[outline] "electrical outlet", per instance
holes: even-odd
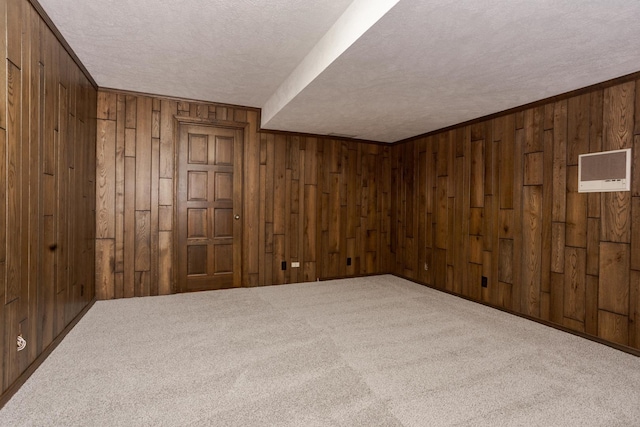
[[[300,266],[300,262],[294,262],[296,261],[292,262],[291,263],[291,267],[294,268],[299,268]]]
[[[488,286],[488,281],[487,277],[483,276],[482,275],[481,281],[481,285],[483,288],[487,288]]]
[[[429,270],[429,266],[427,262],[425,262],[424,265],[424,270],[427,271]]]

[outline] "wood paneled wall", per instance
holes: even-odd
[[[640,349],[640,82],[632,81],[583,94],[394,146],[392,150],[392,249],[396,257],[395,273],[446,290],[627,346]],[[577,193],[578,154],[633,147],[632,192]],[[487,277],[487,287],[481,287],[482,276]]]
[[[0,70],[0,218],[0,384],[3,395],[18,378],[52,343],[94,297],[94,235],[95,125],[96,91],[29,2],[25,0],[5,0],[0,5],[0,46],[4,63]],[[21,352],[17,352],[16,339],[21,333],[28,346]]]
[[[242,282],[245,287],[311,281],[318,279],[385,272],[390,270],[390,148],[373,144],[313,137],[302,135],[258,132],[258,111],[214,104],[183,101],[101,89],[98,94],[96,234],[96,286],[98,298],[105,299],[172,293],[176,291],[173,274],[175,116],[188,116],[205,120],[228,120],[249,123],[244,145],[243,196],[243,241]],[[291,268],[291,261],[300,262],[300,268]],[[287,262],[287,270],[281,270],[282,260]]]

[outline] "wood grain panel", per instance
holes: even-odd
[[[531,108],[524,111],[524,128],[525,136],[524,153],[531,153],[543,151],[544,112],[544,106],[539,107]]]
[[[0,81],[2,81],[2,96],[0,96],[0,129],[6,130],[6,116],[7,100],[5,95],[7,76],[7,69],[5,60],[7,57],[7,29],[8,25],[7,20],[7,2],[5,2],[1,8],[0,6],[0,57],[3,63],[0,69]],[[2,348],[2,344],[0,344],[0,362],[2,362],[2,357],[3,353]],[[1,387],[2,381],[0,377],[0,389]]]
[[[568,132],[567,139],[567,165],[572,166],[578,164],[578,156],[589,152],[590,109],[590,94],[584,94],[575,97],[569,98],[567,108],[567,119],[568,123],[567,128]]]
[[[636,91],[637,81],[584,92],[529,109],[405,142],[391,149],[392,169],[389,183],[394,192],[391,201],[391,246],[396,274],[406,275],[438,288],[445,288],[480,301],[485,301],[615,342],[640,348],[635,325],[637,314],[637,277],[640,270],[640,231],[635,226],[640,208],[635,185],[631,193],[582,194],[577,192],[577,162],[579,154],[637,145],[639,96]],[[484,291],[473,287],[477,272],[473,266],[480,266],[491,284]],[[418,235],[425,236],[423,245],[417,244],[409,232],[417,217]],[[483,206],[479,206],[477,178],[483,174]],[[428,274],[410,275],[425,262],[429,262]],[[455,282],[467,272],[468,282],[457,288]],[[426,188],[410,183],[417,178],[429,182]],[[637,163],[640,156],[634,156],[632,169],[637,173]],[[470,193],[465,194],[462,184],[470,182]],[[483,143],[482,161],[473,160],[478,154]],[[462,231],[463,219],[468,220],[468,230]],[[469,246],[463,247],[460,242],[466,240]]]
[[[500,143],[500,157],[499,161],[500,179],[500,185],[499,189],[500,199],[500,209],[510,209],[514,207],[513,199],[514,183],[515,179],[514,174],[515,170],[515,166],[513,161],[514,157],[515,135],[515,125],[514,116],[511,115],[500,118],[494,122],[494,138],[501,136]]]
[[[637,113],[640,109],[640,79],[638,79],[635,83],[635,106],[634,115],[635,119],[634,134],[639,135],[640,135],[640,118]]]
[[[640,197],[632,197],[631,236],[631,253],[630,268],[640,271]]]
[[[604,241],[630,243],[631,233],[631,199],[630,192],[610,192],[602,194],[601,198],[602,202],[601,209],[601,240]]]
[[[566,247],[564,275],[565,280],[564,303],[564,316],[579,322],[584,323],[585,319],[586,287],[586,249],[578,248]]]
[[[97,119],[109,120],[116,121],[117,109],[117,94],[112,92],[99,92],[97,95]]]
[[[597,218],[588,218],[587,237],[587,257],[586,274],[597,276],[599,273],[599,260],[600,256],[599,252],[600,236],[600,220]]]
[[[96,265],[96,277],[100,280],[96,282],[96,290],[97,298],[104,299],[113,299],[115,296],[115,275],[114,271],[115,253],[115,244],[114,239],[96,239],[96,259],[100,261],[100,263]]]
[[[523,160],[524,140],[525,134],[523,129],[517,129],[515,133],[513,156],[514,181],[513,188],[513,200],[514,218],[523,218]],[[523,271],[523,252],[525,247],[523,243],[523,235],[525,227],[524,221],[515,221],[514,226],[514,274],[515,282],[511,289],[512,301],[511,308],[519,311],[525,309],[522,307],[523,293],[523,284],[516,279],[522,279]]]
[[[554,222],[552,224],[551,245],[552,243],[551,252],[551,263],[550,268],[551,272],[560,273],[564,273],[565,257],[565,224]]]
[[[633,269],[630,273],[630,300],[629,323],[629,346],[637,348],[640,344],[640,272]]]
[[[513,284],[513,240],[509,239],[500,239],[499,250],[499,281],[504,283]]]
[[[244,132],[244,142],[243,153],[236,153],[236,155],[243,155],[244,175],[239,170],[240,181],[235,184],[241,186],[244,192],[240,197],[243,207],[242,237],[243,241],[241,265],[242,274],[241,281],[243,285],[256,286],[264,281],[259,275],[261,262],[264,253],[259,245],[259,234],[262,228],[260,213],[261,205],[257,204],[262,200],[260,176],[258,172],[260,167],[260,137],[257,133],[258,122],[259,118],[256,111],[247,111],[244,117],[239,117],[235,119],[247,123]]]
[[[564,289],[565,287],[564,274],[561,274],[552,272],[550,275],[550,316],[549,320],[558,324],[562,324],[564,316]]]
[[[135,296],[134,288],[135,272],[135,268],[134,264],[135,258],[135,238],[136,234],[135,209],[135,192],[136,162],[134,157],[125,157],[124,171],[125,177],[125,194],[123,210],[124,223],[123,230],[124,241],[123,242],[123,250],[124,256],[123,269],[124,289],[123,298],[131,297]],[[96,260],[97,264],[101,260]]]
[[[136,168],[136,211],[150,210],[151,206],[151,157],[152,149],[151,127],[152,105],[152,98],[141,96],[137,98],[136,107],[136,144],[135,148]]]
[[[597,276],[587,275],[586,278],[585,301],[585,332],[595,336],[598,334],[598,281],[599,281]]]
[[[603,120],[603,148],[605,151],[632,147],[634,126],[635,84],[635,82],[628,82],[607,88],[604,91]]]
[[[553,152],[553,165],[552,196],[553,200],[552,207],[552,220],[558,222],[564,222],[566,218],[566,205],[567,155],[566,151],[567,147],[567,128],[568,124],[567,115],[567,100],[557,102],[554,107]]]
[[[541,259],[542,243],[541,239],[542,219],[542,188],[539,186],[525,186],[523,193],[523,203],[522,220],[523,224],[522,245],[523,249],[522,256],[522,309],[526,314],[535,316],[539,315],[540,303],[539,299],[541,280]]]
[[[97,142],[96,189],[97,193],[96,220],[96,238],[115,238],[115,185],[116,137],[116,125],[115,121],[107,120],[98,120],[97,133]]]
[[[249,249],[242,258],[242,278],[244,286],[252,286],[378,272],[391,256],[391,230],[389,209],[383,212],[384,193],[390,202],[388,186],[391,168],[384,171],[383,166],[391,153],[389,149],[380,149],[375,145],[303,136],[257,133],[257,113],[253,110],[232,110],[219,108],[214,104],[194,104],[188,101],[175,101],[114,92],[123,99],[124,108],[121,116],[116,113],[116,132],[124,134],[123,184],[123,202],[115,208],[122,217],[122,237],[117,239],[122,245],[123,296],[130,297],[146,278],[135,271],[148,271],[150,294],[176,292],[171,273],[160,271],[168,253],[161,240],[168,241],[168,233],[173,233],[173,190],[175,176],[172,153],[174,149],[175,130],[174,115],[181,112],[205,120],[221,120],[238,117],[248,121],[248,136],[245,140],[244,197],[244,227],[249,227],[243,238]],[[151,228],[142,241],[149,241],[148,267],[141,270],[136,241],[140,242],[140,231],[136,224],[141,212],[149,212]],[[352,265],[346,270],[347,247],[353,248]],[[331,258],[319,259],[317,254],[328,250],[336,254]],[[301,270],[291,270],[290,261],[301,262]],[[288,269],[282,272],[280,262],[287,261]],[[153,190],[142,197],[138,194],[146,188]],[[321,235],[331,236],[330,240],[322,240]],[[148,139],[151,148],[142,147]],[[159,282],[156,291],[154,276]],[[318,186],[320,176],[324,185]]]
[[[590,92],[590,121],[589,142],[590,152],[597,152],[602,151],[603,147],[603,104],[604,90],[599,89]]]
[[[533,153],[529,153],[524,156],[524,185],[543,185],[543,180],[544,167],[543,156],[544,156],[543,152],[537,152]]]
[[[471,193],[470,207],[483,207],[484,201],[484,188],[485,190],[484,177],[485,172],[484,163],[484,141],[476,141],[471,143],[471,151],[470,155],[471,167],[471,171],[470,175],[471,185],[470,187]]]
[[[626,316],[629,312],[630,260],[629,253],[629,245],[625,244],[605,242],[600,242],[600,249],[599,304],[600,309]]]
[[[640,168],[636,167],[632,167],[631,174],[631,194],[633,197],[640,196]],[[638,134],[634,136],[632,152],[632,164],[635,165],[640,162],[640,136]],[[636,120],[640,122],[640,118]],[[638,88],[639,93],[640,92],[640,88]],[[640,95],[637,96],[640,97]]]
[[[619,314],[609,312],[604,310],[600,310],[598,316],[598,336],[606,340],[623,345],[628,345],[628,322],[627,317]]]
[[[566,216],[566,245],[574,247],[586,247],[587,239],[587,197],[586,193],[578,193],[578,185],[577,166],[569,166],[567,169],[567,182],[566,205],[567,209]]]
[[[115,218],[115,272],[120,273],[124,272],[124,228],[125,174],[125,154],[126,146],[124,122],[126,104],[124,95],[116,94],[116,137],[115,160],[115,170],[108,170],[107,173],[115,176],[115,210],[114,214]],[[123,275],[119,275],[122,281],[116,284],[116,290],[114,294],[117,299],[123,297]],[[97,173],[96,175],[96,184],[97,182]]]
[[[0,6],[1,42],[5,62],[0,73],[3,97],[0,101],[0,307],[0,354],[0,400],[5,398],[5,392],[46,349],[58,335],[91,300],[94,294],[94,249],[97,230],[95,212],[96,156],[96,135],[98,109],[96,92],[29,2],[22,0],[11,0]],[[114,117],[116,110],[110,96],[101,102],[100,115],[107,121]],[[7,343],[14,343],[19,333],[28,341],[27,349],[19,353]],[[113,234],[113,220],[104,214],[100,233]],[[115,179],[103,175],[113,191]],[[109,136],[109,144],[115,150],[115,137]],[[105,204],[113,206],[113,198]]]

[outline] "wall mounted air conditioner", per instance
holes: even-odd
[[[631,177],[631,149],[622,149],[609,151],[579,155],[578,172],[578,192],[601,192],[630,191]]]

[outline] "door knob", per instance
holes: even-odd
[[[237,213],[234,217],[235,220],[239,220],[240,219],[240,215],[238,214]]]

